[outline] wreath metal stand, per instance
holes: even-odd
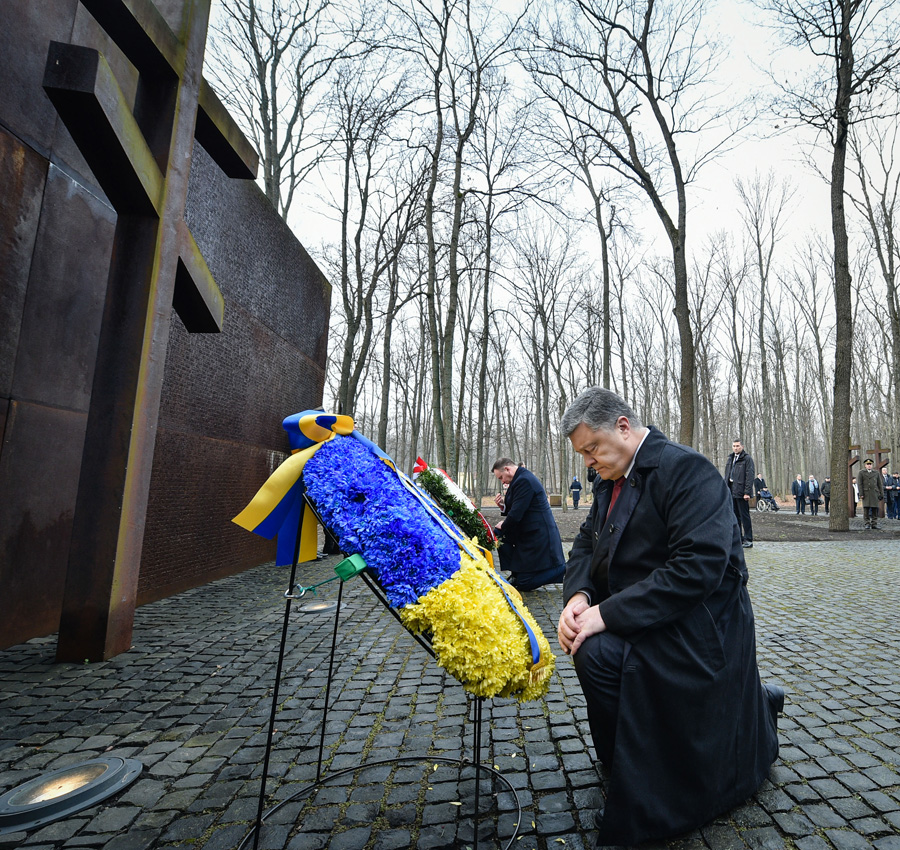
[[[414,763],[426,760],[419,756],[403,756],[359,765],[322,776],[325,732],[329,707],[342,597],[345,580],[340,578],[330,654],[317,763],[316,779],[265,812],[263,810],[278,702],[279,689],[286,646],[292,600],[302,597],[308,588],[301,588],[297,596],[294,592],[299,586],[295,583],[300,547],[300,530],[299,526],[288,587],[284,594],[285,608],[273,692],[256,819],[251,832],[247,834],[236,849],[243,850],[253,836],[253,850],[257,850],[263,822],[283,806],[308,793],[323,783],[365,768],[391,764]],[[501,850],[509,850],[516,838],[522,814],[521,805],[515,788],[498,770],[482,763],[480,758],[484,697],[475,697],[473,713],[473,760],[428,756],[427,761],[474,767],[475,773],[475,791],[473,825],[473,850],[478,850],[478,823],[480,796],[480,772],[487,772],[505,784],[513,795],[518,815],[515,820],[512,835]],[[361,577],[376,597],[398,622],[402,623],[398,614],[388,601],[380,587],[367,572],[361,572]],[[420,635],[408,632],[434,659],[435,654],[430,643]],[[331,534],[321,521],[312,502],[304,495],[304,501],[316,515],[326,534]]]

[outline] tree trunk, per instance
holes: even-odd
[[[836,324],[835,361],[831,451],[832,489],[836,496],[829,518],[829,530],[845,532],[849,530],[848,503],[839,495],[848,492],[847,452],[850,444],[852,343],[853,335],[851,292],[851,279],[845,211],[845,172],[851,102],[851,90],[854,58],[849,14],[844,14],[841,28],[835,111],[835,130],[831,177],[831,207],[834,244],[834,277]]]

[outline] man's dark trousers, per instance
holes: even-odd
[[[579,681],[591,707],[588,716],[592,739],[598,758],[607,771],[611,768],[615,744],[615,733],[618,714],[622,672],[631,644],[617,635],[607,631],[588,637],[581,648],[573,657],[574,664]]]
[[[749,500],[742,498],[733,497],[733,509],[738,522],[738,527],[741,532],[742,542],[753,543],[753,536],[750,511],[749,506]]]
[[[508,582],[518,590],[523,592],[534,590],[546,584],[562,582],[565,574],[565,565],[557,565],[533,572],[512,573]],[[503,567],[501,558],[501,569]]]

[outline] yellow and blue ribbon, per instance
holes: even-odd
[[[476,556],[469,542],[431,499],[397,468],[392,459],[378,446],[355,429],[352,417],[312,410],[307,410],[285,418],[282,424],[288,435],[292,455],[277,468],[243,511],[232,520],[241,527],[268,539],[277,538],[276,565],[292,565],[299,528],[301,536],[298,562],[313,561],[317,555],[317,518],[303,499],[305,491],[302,475],[305,464],[319,448],[337,435],[352,436],[388,465],[396,474],[404,486],[459,544],[469,555]]]
[[[267,539],[278,538],[276,565],[289,565],[293,563],[298,531],[300,535],[299,562],[305,562],[317,557],[317,526],[315,516],[304,502],[303,468],[311,456],[324,444],[338,435],[354,434],[354,424],[351,416],[328,414],[322,411],[308,410],[285,418],[282,424],[287,432],[292,453],[271,475],[244,510],[233,519],[236,524]]]

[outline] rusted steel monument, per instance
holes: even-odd
[[[49,0],[45,3],[10,0],[0,34],[0,313],[0,623],[0,647],[59,629],[58,660],[105,659],[130,648],[135,605],[268,560],[270,544],[248,540],[229,521],[287,448],[279,423],[284,415],[321,403],[330,286],[253,183],[257,156],[201,75],[211,0]]]

